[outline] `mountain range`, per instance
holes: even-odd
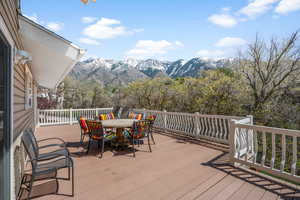
[[[175,61],[162,61],[154,59],[139,60],[139,59],[128,58],[123,60],[118,60],[98,58],[91,58],[84,61],[78,62],[74,67],[70,73],[69,76],[77,80],[89,80],[94,81],[104,86],[111,84],[127,84],[133,81],[144,78],[165,77],[177,78],[178,77],[195,77],[200,75],[203,70],[214,69],[221,67],[227,67],[231,65],[233,61],[231,59],[211,60],[204,59],[198,58],[193,58],[187,61],[182,59]]]

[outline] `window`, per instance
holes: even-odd
[[[9,182],[10,178],[10,136],[11,138],[10,131],[10,117],[11,107],[10,102],[11,102],[10,98],[11,90],[10,83],[11,85],[11,76],[10,53],[10,47],[8,43],[0,30],[0,200],[6,200],[10,199],[10,186]]]
[[[26,93],[25,98],[26,102],[25,107],[27,109],[32,108],[33,100],[33,86],[32,75],[27,65],[26,66],[26,84],[25,82],[26,88]]]

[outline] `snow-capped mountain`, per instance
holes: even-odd
[[[124,60],[116,60],[110,59],[96,58],[94,59],[90,59],[77,63],[69,75],[74,78],[78,80],[93,80],[104,85],[113,84],[126,84],[135,80],[143,78],[151,78],[159,76],[167,76],[172,78],[181,77],[195,77],[200,75],[203,70],[214,69],[220,67],[229,66],[233,61],[229,59],[215,60],[207,60],[199,58],[193,58],[186,61],[182,59],[173,62],[167,61],[161,61],[153,59],[139,60],[132,58],[127,58]]]

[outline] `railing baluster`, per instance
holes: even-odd
[[[241,128],[237,128],[237,133],[236,134],[238,138],[238,142],[239,142],[237,146],[238,146],[238,159],[240,159],[241,147],[242,141],[241,134],[241,130],[242,132]]]
[[[212,134],[211,136],[214,138],[216,138],[217,137],[216,132],[215,119],[215,117],[212,117],[211,120]]]
[[[283,172],[284,170],[286,158],[286,137],[283,133],[282,135],[282,144],[281,142],[282,146],[282,157],[280,167],[280,171]]]
[[[209,136],[208,133],[209,133],[208,126],[208,118],[206,117],[204,117],[205,121],[205,136],[209,137],[207,136]]]
[[[293,140],[292,147],[293,157],[292,161],[291,170],[292,175],[295,175],[296,173],[297,157],[297,152],[298,154],[297,149],[297,136],[293,136]]]
[[[275,134],[274,133],[270,133],[272,134],[272,152],[271,165],[271,169],[275,168],[274,167],[276,154],[276,150],[275,139]]]
[[[266,153],[266,134],[264,131],[262,134],[263,151],[262,160],[261,165],[264,166],[265,165]]]
[[[199,134],[200,136],[203,135],[204,126],[203,125],[203,118],[200,116],[198,116],[199,121],[199,125],[200,129]]]
[[[220,130],[219,123],[219,118],[216,117],[215,120],[215,128],[216,126],[215,131],[216,132],[215,135],[216,138],[220,138],[220,134],[219,136],[220,131],[219,128]]]
[[[246,140],[246,150],[245,157],[245,161],[248,161],[249,145],[249,142],[250,144],[248,135],[249,133],[249,129],[245,129],[246,137],[245,136]]]
[[[253,130],[253,134],[254,138],[253,137],[254,141],[254,155],[252,156],[254,156],[253,160],[253,164],[256,164],[258,149],[258,144],[257,135],[257,131],[255,130]]]
[[[228,137],[229,127],[229,120],[227,119],[223,119],[224,125],[224,131],[223,138],[225,141]]]

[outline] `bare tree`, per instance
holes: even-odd
[[[300,67],[299,60],[300,62],[300,49],[298,45],[298,30],[288,38],[282,41],[273,38],[268,44],[257,36],[254,43],[249,45],[247,53],[243,55],[241,53],[238,60],[238,68],[246,80],[246,82],[250,87],[254,100],[252,110],[256,111],[260,110],[267,101],[275,94],[284,88],[294,79],[299,75]]]

